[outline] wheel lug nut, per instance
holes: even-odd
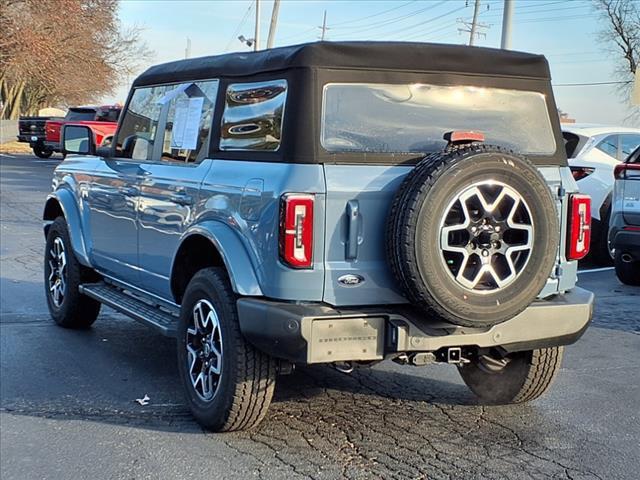
[[[485,248],[482,252],[482,256],[487,257],[489,255],[489,251],[486,249]]]

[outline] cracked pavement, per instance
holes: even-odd
[[[274,401],[263,425],[250,432],[219,434],[204,432],[191,418],[178,383],[173,342],[105,308],[92,330],[71,332],[54,326],[47,316],[42,280],[41,257],[44,244],[40,216],[56,160],[41,161],[33,157],[0,155],[0,342],[0,478],[5,479],[98,479],[237,478],[334,479],[338,478],[457,479],[636,479],[640,458],[640,288],[622,286],[611,271],[579,274],[580,285],[597,292],[595,322],[578,343],[566,349],[563,367],[550,393],[533,404],[502,407],[479,406],[462,382],[453,366],[404,367],[387,362],[347,375],[325,366],[297,369],[292,375],[279,377]],[[152,401],[143,407],[133,401],[147,394]]]

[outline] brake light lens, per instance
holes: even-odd
[[[313,222],[314,196],[309,194],[286,194],[282,196],[280,210],[280,235],[279,240],[281,260],[287,265],[293,268],[311,268],[313,256]]]
[[[617,179],[621,179],[626,178],[626,172],[629,170],[633,170],[640,171],[640,163],[619,163],[614,169],[614,177]]]
[[[569,213],[569,225],[567,255],[569,260],[579,260],[585,257],[589,251],[590,246],[591,226],[591,198],[587,195],[575,194],[570,196]]]
[[[579,167],[571,167],[571,170],[574,180],[578,181],[590,175],[594,172],[595,168]]]

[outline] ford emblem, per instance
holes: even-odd
[[[362,276],[354,274],[346,274],[338,278],[338,283],[344,286],[350,287],[354,287],[361,284],[366,280]]]

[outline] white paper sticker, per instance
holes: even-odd
[[[172,132],[171,149],[177,149],[192,150],[196,148],[197,144],[200,122],[204,100],[204,97],[196,97],[181,99],[176,101],[175,113],[173,123]]]
[[[174,89],[170,90],[162,97],[157,101],[157,105],[164,105],[175,98],[181,93],[194,84],[192,83],[186,83],[180,85]]]

